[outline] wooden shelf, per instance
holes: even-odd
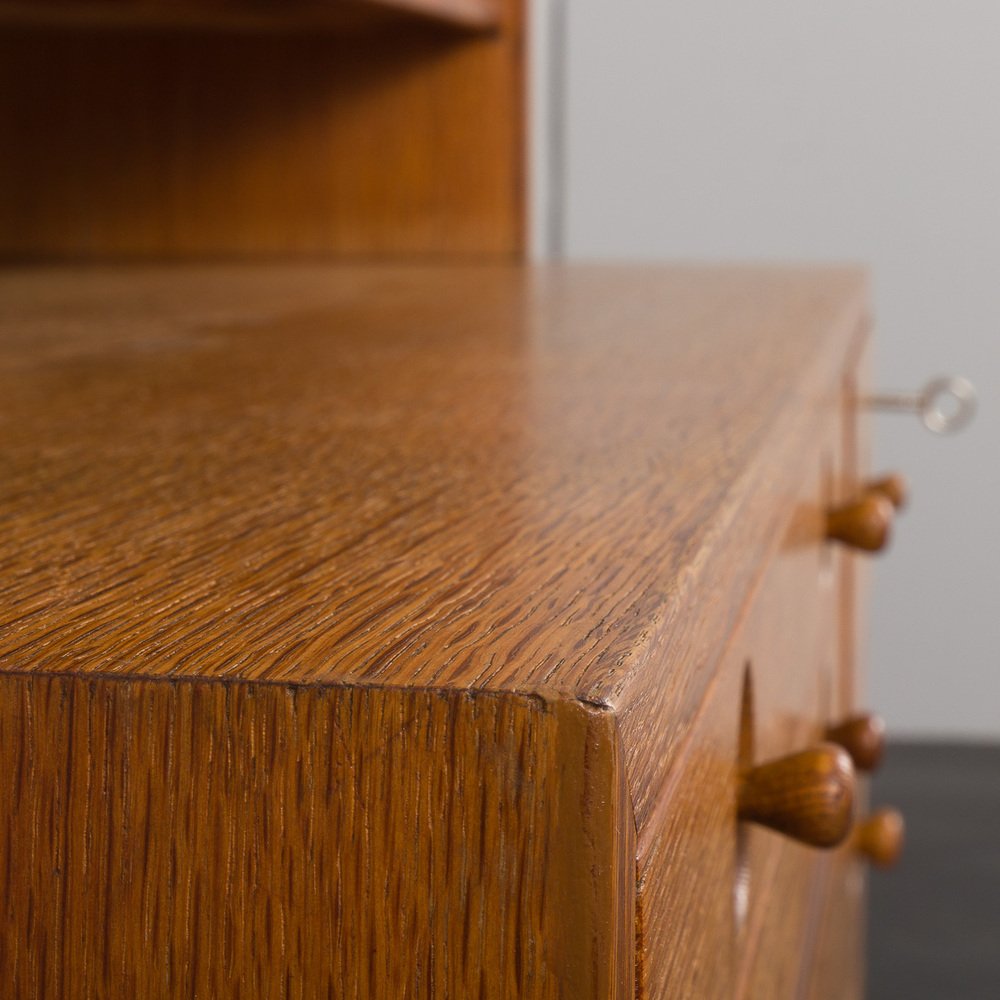
[[[499,26],[502,10],[497,0],[286,0],[180,0],[176,3],[169,0],[0,0],[0,24],[18,24],[92,27],[176,27],[233,30],[282,31],[322,28],[352,31],[373,29],[390,24],[402,14],[468,29],[487,30]]]
[[[0,485],[6,558],[0,669],[280,680],[289,683],[423,684],[562,693],[610,700],[656,621],[674,621],[696,574],[720,572],[713,594],[743,585],[705,555],[737,501],[741,507],[739,536],[766,545],[777,482],[747,483],[743,478],[767,435],[794,435],[812,462],[810,428],[784,413],[798,401],[774,397],[774,386],[803,383],[800,371],[835,350],[860,321],[863,284],[853,272],[812,270],[475,266],[279,266],[15,271],[0,275],[0,355],[5,473]],[[493,626],[515,620],[531,651],[511,651]],[[226,652],[232,628],[239,629],[239,663]],[[747,369],[739,380],[731,375],[734,357]],[[168,609],[184,605],[183,626]]]

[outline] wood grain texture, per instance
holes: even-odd
[[[854,327],[860,284],[851,272],[650,268],[386,267],[11,271],[0,277],[0,377],[5,400],[3,510],[8,522],[0,663],[4,670],[532,691],[615,706],[631,685],[658,671],[643,658],[656,630],[670,625],[694,588],[736,615],[760,562],[726,564],[731,539],[760,534],[795,508],[795,489],[773,510],[769,446],[811,420],[791,419]],[[772,459],[796,485],[803,480],[794,456]],[[735,385],[728,360],[740,351],[747,369]],[[768,553],[780,545],[780,535],[762,539]]]
[[[854,710],[841,671],[858,669],[853,605],[844,599],[854,554],[823,541],[826,509],[857,491],[860,472],[857,443],[845,440],[841,429],[855,420],[843,410],[852,403],[835,381],[821,398],[825,419],[813,435],[810,461],[799,470],[804,477],[783,506],[787,520],[778,550],[749,592],[743,620],[734,627],[709,692],[676,756],[655,808],[640,831],[639,896],[639,996],[732,996],[758,1000],[803,995],[809,983],[840,998],[859,998],[863,921],[859,920],[858,901],[863,898],[857,867],[846,848],[836,851],[836,871],[846,884],[831,884],[829,853],[798,845],[764,829],[734,824],[739,764],[783,756],[822,738],[831,721]],[[739,721],[748,715],[740,693],[748,666],[753,683],[751,726]],[[818,954],[821,925],[823,954],[813,975],[810,956]],[[844,961],[845,979],[837,979],[837,950]]]
[[[302,22],[285,23],[286,30],[209,31],[194,27],[171,30],[0,24],[0,258],[17,261],[350,256],[428,256],[517,258],[523,251],[525,228],[524,74],[521,1],[504,0],[497,31],[460,32],[365,1],[359,10],[335,3],[340,30],[317,30]]]
[[[853,827],[855,773],[850,756],[843,747],[830,743],[820,743],[796,753],[754,765],[741,776],[738,798],[739,817],[742,821],[756,823],[810,846],[828,848],[840,845]]]
[[[864,926],[858,910],[861,889],[849,846],[823,852],[793,843],[760,830],[753,830],[750,848],[751,913],[740,958],[735,996],[744,1000],[770,1000],[774,997],[805,997],[813,989],[839,1000],[859,1000],[863,992],[856,974],[860,968]],[[764,587],[761,596],[771,604],[769,624],[757,625],[757,644],[773,656],[772,645],[789,650],[788,642],[799,642],[794,659],[813,665],[812,669],[758,670],[758,758],[775,757],[824,736],[831,723],[857,711],[853,700],[862,658],[857,632],[853,590],[855,561],[865,558],[833,543],[816,547],[814,597],[806,602],[807,578],[799,577],[797,598],[792,567],[784,569],[785,582]],[[855,436],[862,431],[854,394],[835,384],[829,398],[830,417],[816,438],[819,475],[810,495],[820,514],[803,522],[799,545],[813,532],[824,533],[824,512],[857,494],[868,461]],[[854,387],[860,376],[856,368],[864,342],[858,342],[849,356],[844,382]],[[855,794],[863,804],[867,798],[863,780]],[[798,545],[785,545],[783,551],[797,551]],[[804,562],[796,572],[806,573]]]
[[[0,680],[0,797],[4,815],[0,849],[0,890],[8,932],[0,940],[7,995],[20,998],[103,997],[572,997],[631,998],[633,914],[625,909],[634,867],[626,832],[612,716],[580,705],[545,705],[540,699],[382,690],[7,675]]]
[[[785,509],[785,526],[778,550],[749,592],[741,620],[734,627],[707,696],[640,835],[639,956],[640,996],[770,997],[787,994],[762,992],[773,979],[797,981],[801,939],[789,940],[788,932],[805,933],[794,924],[808,914],[810,873],[819,854],[764,829],[736,823],[739,771],[751,763],[792,753],[821,737],[835,687],[840,609],[837,552],[823,542],[824,516],[841,474],[839,443],[839,395],[835,388],[826,394],[826,422],[814,439],[811,459]],[[747,710],[743,677],[749,675],[753,693]]]
[[[685,982],[684,952],[656,945],[677,934],[684,898],[732,935],[731,894],[705,895],[703,873],[733,882],[739,689],[707,732],[700,721],[723,655],[768,565],[778,559],[780,585],[765,587],[757,755],[798,749],[846,707],[828,703],[840,594],[824,532],[827,486],[816,443],[837,437],[841,373],[864,328],[864,283],[854,271],[801,269],[402,267],[383,266],[26,270],[0,276],[0,387],[5,395],[0,668],[7,684],[0,744],[10,811],[3,861],[19,924],[35,928],[16,961],[21,983],[45,996],[48,955],[84,965],[88,983],[126,984],[145,974],[222,991],[340,987],[346,997],[385,986],[390,995],[427,995],[428,975],[468,991],[472,967],[455,952],[454,913],[470,918],[497,978],[483,995],[568,996],[632,996],[638,904],[642,983]],[[344,875],[329,872],[341,849],[370,857],[396,915],[378,911],[351,942],[353,961],[404,940],[406,954],[363,973],[315,956],[341,928]],[[137,928],[168,919],[149,969],[130,967],[124,923],[106,968],[107,938],[65,936],[62,911],[84,905],[96,929],[123,912]],[[108,830],[147,830],[162,862],[179,820],[184,853],[151,904],[134,876],[139,841],[83,837],[100,813]],[[413,779],[374,835],[341,801],[311,807],[310,774],[334,772],[358,810],[413,768]],[[258,915],[233,938],[193,936],[191,889],[218,903],[220,928],[237,903]],[[456,871],[424,841],[466,839],[471,830],[493,846],[487,872]],[[693,833],[706,839],[686,881],[661,880],[655,864]],[[223,883],[202,868],[205,856],[227,859],[231,838],[267,854]],[[204,769],[242,767],[226,817],[206,805]],[[669,803],[688,762],[719,794],[676,814]],[[752,832],[748,853],[757,886],[770,884],[781,853]],[[735,983],[739,955],[732,949],[685,968]],[[76,850],[71,894],[44,868],[45,858]],[[312,884],[290,860],[319,851],[325,881]],[[68,690],[88,691],[73,725],[56,713]],[[225,698],[253,699],[236,731]],[[105,815],[97,788],[116,787]],[[496,855],[500,835],[519,856]],[[51,721],[29,733],[44,704]]]
[[[803,996],[803,980],[811,970],[813,960],[811,956],[819,926],[824,914],[825,899],[822,895],[830,860],[821,853],[806,848],[794,847],[782,853],[779,864],[775,866],[771,882],[761,888],[760,912],[761,918],[748,937],[740,968],[734,1000],[773,1000],[777,998],[796,1000]],[[844,1000],[861,1000],[860,992],[844,992]]]

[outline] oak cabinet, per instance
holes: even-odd
[[[528,265],[526,13],[522,0],[184,0],[0,1],[0,282],[0,882],[2,994],[25,1000],[171,998],[411,998],[856,1000],[861,992],[864,867],[899,853],[898,816],[867,812],[864,772],[878,759],[883,730],[860,699],[863,563],[888,540],[902,481],[870,478],[863,413],[868,327],[866,278],[851,268]]]
[[[864,783],[828,732],[856,710],[858,553],[829,537],[829,513],[865,492],[864,429],[854,398],[867,335],[865,279],[851,269],[372,264],[19,269],[0,276],[0,385],[6,402],[0,507],[5,522],[0,651],[0,874],[7,925],[0,960],[13,997],[859,997],[863,864],[848,832]]]

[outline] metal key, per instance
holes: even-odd
[[[967,426],[974,417],[977,407],[977,392],[969,380],[960,376],[941,376],[933,379],[917,392],[881,393],[868,397],[864,401],[868,407],[881,410],[911,412],[917,413],[926,428],[936,434],[954,433]]]

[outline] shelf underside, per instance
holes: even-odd
[[[500,5],[493,0],[286,0],[177,0],[0,0],[0,24],[16,24],[119,28],[127,27],[221,29],[226,30],[281,31],[322,28],[347,32],[377,30],[399,21],[400,15],[417,17],[472,30],[488,30],[500,23]]]

